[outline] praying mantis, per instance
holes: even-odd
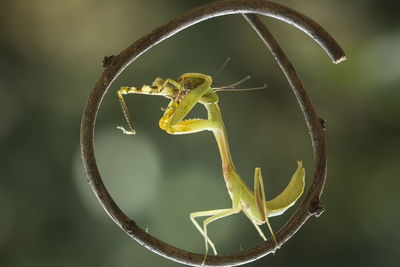
[[[266,200],[262,175],[259,167],[255,168],[254,179],[254,192],[248,187],[236,171],[232,159],[229,148],[226,130],[218,103],[219,98],[217,94],[218,88],[212,88],[212,77],[201,73],[185,73],[177,80],[156,78],[152,85],[144,85],[140,87],[121,87],[117,92],[130,130],[117,126],[126,134],[136,134],[123,95],[130,94],[141,94],[162,96],[171,99],[163,115],[159,121],[160,128],[170,134],[189,134],[204,131],[211,131],[216,139],[222,161],[222,170],[227,189],[232,202],[231,208],[194,212],[190,214],[190,218],[197,230],[203,235],[205,242],[205,253],[202,264],[206,263],[209,245],[216,256],[217,253],[215,246],[208,236],[207,231],[208,224],[214,221],[243,211],[252,223],[265,242],[267,239],[259,225],[266,223],[277,248],[280,248],[268,218],[280,215],[293,205],[302,194],[304,190],[305,180],[305,172],[301,161],[297,161],[297,168],[286,188],[277,196],[271,200]],[[197,103],[203,104],[207,111],[208,115],[207,119],[184,119]],[[194,219],[206,216],[210,216],[203,221],[203,227]],[[236,84],[226,87],[234,87]]]

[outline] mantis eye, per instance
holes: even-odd
[[[198,86],[204,82],[204,78],[199,78],[185,77],[181,77],[178,81],[178,83],[182,85],[182,89],[185,90],[192,90],[196,88]]]

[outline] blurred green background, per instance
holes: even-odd
[[[0,266],[176,266],[180,265],[152,253],[125,235],[103,211],[87,183],[81,160],[79,144],[80,120],[89,93],[103,70],[101,62],[104,56],[118,53],[140,37],[185,11],[208,1],[127,1],[98,1],[2,0],[0,4],[0,249]],[[182,32],[152,49],[128,67],[114,83],[105,98],[96,123],[95,144],[98,166],[109,191],[125,212],[157,238],[181,248],[200,253],[204,252],[203,240],[188,218],[189,212],[231,207],[222,176],[218,151],[212,134],[205,132],[194,135],[170,136],[158,129],[158,122],[167,99],[144,96],[128,96],[127,100],[137,131],[135,137],[122,135],[115,127],[125,123],[115,92],[120,86],[150,84],[156,76],[176,78],[184,72],[214,73],[228,56],[232,60],[215,80],[220,84],[230,84],[248,75],[253,76],[242,87],[267,86],[263,91],[220,93],[220,105],[228,133],[232,155],[238,171],[251,188],[255,166],[261,166],[268,198],[272,198],[285,186],[296,167],[296,160],[303,160],[307,174],[307,186],[312,178],[313,162],[311,144],[300,110],[288,84],[277,65],[258,37],[241,16],[226,16],[204,22]],[[333,35],[346,52],[348,60],[335,66],[319,46],[302,32],[285,23],[269,18],[263,18],[291,59],[308,90],[318,114],[327,121],[328,177],[323,198],[326,210],[320,218],[311,218],[298,233],[277,252],[247,266],[393,266],[398,262],[400,184],[399,180],[400,50],[400,27],[397,1],[358,0],[354,1],[283,0],[278,2],[296,9],[317,21]],[[208,231],[220,253],[231,253],[252,247],[263,241],[242,213],[212,223]],[[296,208],[292,208],[283,216],[271,219],[274,230],[279,229]],[[205,116],[201,107],[192,116]]]

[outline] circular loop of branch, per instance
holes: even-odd
[[[320,198],[326,177],[326,155],[324,133],[321,121],[316,114],[305,90],[292,65],[272,35],[256,15],[247,13],[255,13],[279,19],[295,26],[310,36],[323,47],[335,64],[345,59],[344,53],[340,47],[326,31],[314,21],[298,12],[284,6],[271,2],[259,0],[221,0],[193,9],[179,16],[140,39],[116,56],[106,57],[103,62],[105,69],[92,90],[83,113],[81,125],[81,152],[88,180],[96,196],[106,212],[128,235],[147,248],[156,253],[172,260],[189,265],[197,266],[201,264],[204,255],[189,252],[172,246],[154,237],[141,228],[121,210],[111,197],[102,180],[96,164],[94,149],[94,127],[99,107],[105,94],[112,83],[125,68],[147,50],[180,31],[199,22],[218,16],[233,14],[243,14],[250,24],[257,32],[270,50],[285,74],[297,98],[304,115],[311,136],[314,153],[314,177],[309,190],[304,200],[287,224],[275,234],[279,244],[285,243],[304,223],[310,216],[322,214],[323,208]],[[269,240],[255,247],[239,253],[224,255],[208,256],[206,265],[215,266],[239,265],[253,261],[270,253],[274,250],[275,245],[273,241]]]

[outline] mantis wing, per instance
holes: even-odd
[[[271,217],[280,215],[286,211],[290,207],[294,204],[304,191],[305,181],[305,171],[302,166],[302,162],[298,160],[298,167],[287,186],[278,196],[271,200],[266,202],[268,212],[268,216]]]

